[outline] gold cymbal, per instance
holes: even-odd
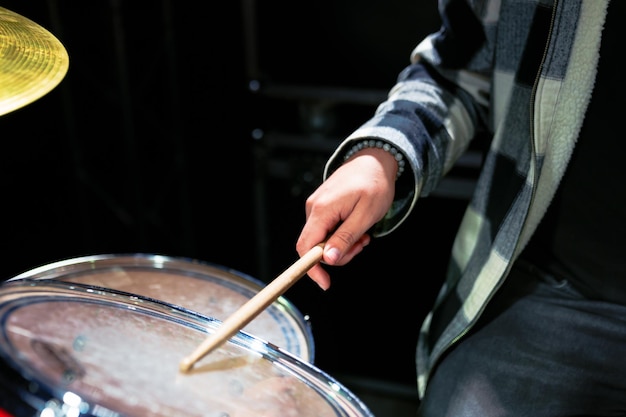
[[[67,72],[69,65],[69,57],[63,45],[57,38],[44,28],[30,20],[16,13],[0,7],[0,116],[22,107],[36,100],[46,94],[59,84]]]

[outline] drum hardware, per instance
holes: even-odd
[[[27,105],[45,95],[60,83],[68,71],[69,59],[67,52],[61,42],[47,30],[34,22],[18,14],[4,8],[0,7],[0,116]]]

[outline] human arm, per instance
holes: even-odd
[[[490,61],[486,60],[467,62],[457,58],[449,67],[442,51],[455,57],[458,51],[466,47],[471,36],[450,40],[449,36],[434,34],[416,47],[412,64],[401,73],[387,100],[379,106],[374,116],[345,140],[338,148],[328,162],[324,174],[324,182],[306,201],[306,221],[296,245],[297,252],[302,254],[322,240],[327,240],[322,262],[331,265],[345,265],[369,243],[371,237],[382,236],[394,230],[404,221],[414,207],[418,197],[427,195],[436,188],[440,180],[451,168],[457,159],[466,149],[479,128],[483,128],[488,98]],[[355,143],[365,139],[382,140],[400,150],[405,157],[406,169],[397,182],[391,181],[396,166],[391,156],[382,151],[371,155],[360,155],[369,151],[363,150],[347,161],[342,158]],[[309,276],[324,289],[330,285],[330,278],[322,266],[318,265],[309,271]],[[476,24],[476,44],[480,44],[485,38]],[[449,2],[468,6],[460,0]],[[458,21],[446,19],[447,25]],[[468,14],[455,10],[466,18]]]

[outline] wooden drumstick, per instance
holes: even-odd
[[[324,243],[320,243],[310,250],[260,291],[225,320],[221,324],[214,333],[208,336],[202,344],[191,354],[182,360],[179,365],[180,371],[186,373],[192,368],[194,364],[238,332],[287,290],[310,269],[322,259]]]

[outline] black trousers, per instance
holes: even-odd
[[[586,299],[566,281],[559,281],[534,269],[517,265],[474,327],[439,364],[433,373],[418,413],[419,417],[487,417],[626,416],[626,306],[600,301]]]

